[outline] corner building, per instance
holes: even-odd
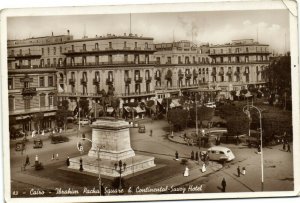
[[[234,90],[238,91],[242,89],[247,89],[251,84],[255,87],[264,86],[267,82],[266,71],[270,63],[269,58],[270,53],[269,50],[269,45],[263,44],[256,42],[252,39],[246,39],[242,40],[232,40],[232,42],[227,44],[217,45],[210,45],[210,56],[212,60],[211,65],[211,71],[209,83],[209,88],[216,88],[220,90],[220,96],[226,98],[230,98],[230,91]]]
[[[34,114],[41,112],[43,116],[40,127],[44,129],[54,127],[54,118],[57,107],[57,88],[56,71],[57,67],[62,66],[65,59],[63,52],[65,42],[71,40],[73,36],[67,35],[53,36],[53,33],[52,36],[25,39],[23,40],[8,40],[7,44],[8,68],[9,116],[17,121],[16,127],[28,131],[37,129],[33,120]]]

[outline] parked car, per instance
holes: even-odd
[[[209,102],[203,105],[209,108],[216,108],[216,104],[213,102]]]
[[[90,122],[89,119],[85,118],[83,120],[82,118],[79,122],[80,125],[89,125]]]
[[[210,160],[218,161],[227,160],[225,161],[230,161],[234,159],[235,159],[235,157],[231,150],[229,148],[220,146],[216,146],[212,147],[207,150],[207,154],[208,154]]]
[[[146,132],[145,125],[139,125],[139,127],[138,132],[141,133],[145,133]]]
[[[40,139],[34,139],[34,144],[33,148],[42,148],[43,146],[43,141]]]

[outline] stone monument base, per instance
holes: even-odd
[[[122,160],[123,163],[126,163],[126,168],[125,170],[122,174],[122,176],[126,176],[152,167],[155,167],[154,161],[154,157],[152,157],[141,155],[135,155],[134,157],[123,159]],[[99,174],[98,164],[98,160],[97,157],[87,156],[89,155],[84,155],[78,157],[70,158],[70,164],[68,168],[79,170],[80,166],[80,157],[82,160],[83,170],[89,172],[97,174]],[[119,164],[118,163],[118,161],[105,159],[100,159],[99,166],[100,164],[100,174],[102,175],[114,177],[119,177],[120,175],[115,169],[115,163]]]

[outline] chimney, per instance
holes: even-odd
[[[67,30],[67,34],[70,35],[70,30]]]
[[[52,35],[53,37],[53,33],[52,31]]]

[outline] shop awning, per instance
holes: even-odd
[[[124,108],[127,112],[131,112],[131,108],[127,106],[124,107]]]
[[[157,102],[161,104],[162,104],[163,99],[157,99]]]
[[[146,111],[144,109],[140,109],[142,108],[138,106],[139,107],[136,107],[134,108],[137,113],[144,113]]]
[[[112,113],[114,111],[113,107],[108,107],[107,110],[108,113]]]

